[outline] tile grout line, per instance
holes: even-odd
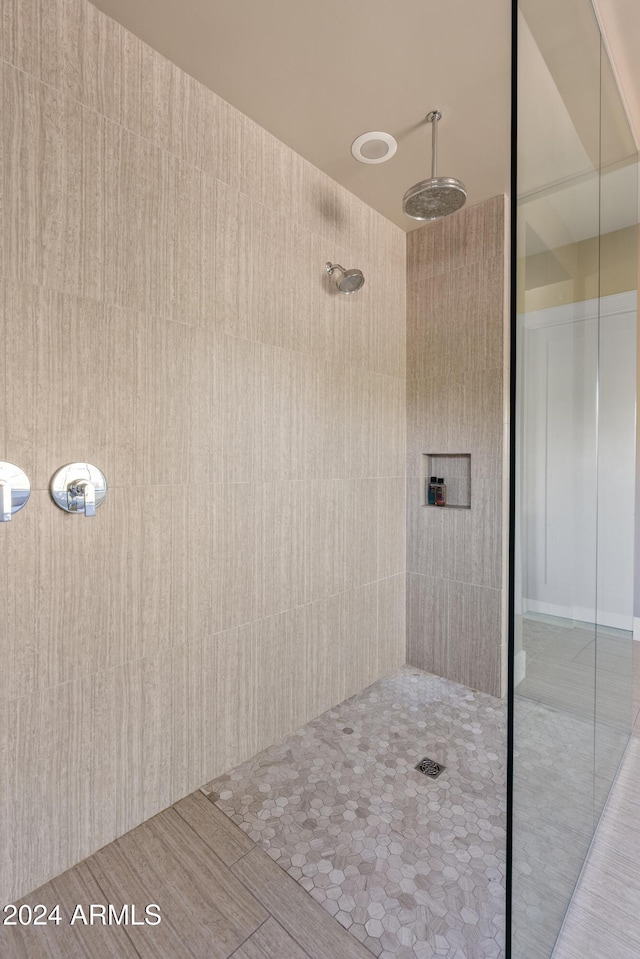
[[[88,870],[105,898],[105,901],[108,902],[108,898],[101,884],[99,879],[94,871],[91,867],[90,860],[93,857],[89,856],[85,861]],[[127,939],[136,955],[143,959],[142,955],[137,948],[128,931],[129,927],[126,923],[123,928]]]

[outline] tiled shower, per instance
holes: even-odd
[[[505,753],[507,673],[510,394],[509,200],[497,195],[407,234],[86,0],[2,0],[0,206],[4,415],[0,420],[0,458],[25,470],[32,488],[27,506],[4,525],[0,601],[5,613],[0,681],[0,900],[12,903],[202,787],[209,798],[365,947],[380,959],[502,959],[505,936]],[[585,642],[579,617],[567,644],[565,625],[523,617],[515,623],[516,669],[530,667],[516,699],[521,829],[516,878],[514,947],[548,956],[628,736],[629,639],[598,630]],[[574,808],[561,797],[562,777],[547,783],[543,802],[531,766],[548,763],[548,747],[579,728],[585,755],[564,764],[568,783],[587,774],[580,842],[562,860],[551,903],[545,902],[549,820]],[[51,502],[50,477],[68,463],[95,463],[107,478],[109,492],[94,516],[65,514]],[[580,292],[628,293],[632,286],[619,235],[610,244],[598,235],[598,270],[578,277]],[[526,315],[569,293],[537,278],[560,275],[549,253],[527,259],[530,283],[516,308]],[[325,270],[328,261],[364,271],[364,289],[343,297]],[[432,783],[416,772],[425,742],[444,770]],[[567,688],[554,685],[566,666],[580,715],[558,716]],[[559,255],[560,273],[593,262],[593,248]],[[593,218],[607,222],[599,146]],[[594,42],[602,91],[610,80],[599,33]],[[586,674],[586,720],[573,680]],[[542,908],[548,921],[543,938],[529,921]],[[594,684],[597,654],[613,676]],[[430,474],[450,495],[430,501]]]
[[[27,507],[7,524],[1,586],[7,618],[2,676],[2,846],[7,852],[0,899],[12,900],[405,662],[405,237],[401,231],[84,0],[16,0],[3,6],[3,330],[6,343],[4,458],[26,470],[33,491]],[[94,519],[63,514],[49,500],[49,477],[63,464],[78,461],[94,462],[108,478],[108,496]],[[361,297],[341,298],[323,267],[329,259],[363,268],[368,286]]]
[[[6,899],[22,894],[405,662],[406,289],[415,311],[440,309],[432,297],[422,305],[420,261],[433,259],[427,250],[411,249],[408,288],[404,233],[84,0],[6,0],[3,9],[3,328],[6,344],[4,456],[24,469],[33,487],[29,505],[7,526],[2,588],[8,618],[3,676],[3,846],[8,852],[2,891]],[[486,365],[500,367],[503,316],[504,218],[502,199],[461,214],[470,276],[482,257],[494,257],[496,286],[483,291],[487,350],[480,356],[471,342],[456,360],[459,390],[475,389]],[[451,577],[456,561],[470,566],[460,606],[448,597],[449,630],[464,633],[466,619],[486,607],[492,645],[490,674],[476,682],[494,695],[500,692],[500,554],[496,546],[487,582],[472,573],[472,531],[460,529],[456,559],[443,552],[442,576]],[[52,507],[47,486],[56,468],[77,461],[97,464],[108,480],[108,497],[94,519],[68,516]],[[502,412],[498,397],[482,421],[492,452],[474,489],[482,503],[500,495]],[[359,266],[368,278],[363,293],[343,298],[323,271],[326,260]],[[465,434],[410,437],[411,451],[457,452]],[[453,679],[476,681],[471,648]],[[414,648],[414,665],[436,669],[436,658]],[[412,578],[426,584],[432,568],[412,561]]]

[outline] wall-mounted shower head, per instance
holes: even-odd
[[[435,110],[428,114],[426,120],[432,123],[432,177],[419,182],[407,190],[403,199],[403,210],[406,215],[417,220],[433,220],[438,219],[456,211],[464,205],[467,197],[466,189],[463,183],[456,179],[448,177],[437,177],[436,173],[437,157],[437,125],[442,116],[441,111]]]
[[[336,279],[336,285],[339,291],[344,294],[349,294],[358,291],[364,285],[365,279],[362,271],[355,269],[346,270],[338,264],[334,264],[327,262],[325,266],[326,271],[331,277],[335,271],[339,271],[340,275]]]

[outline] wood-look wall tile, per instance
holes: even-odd
[[[202,244],[203,256],[200,282],[202,290],[201,297],[202,306],[201,321],[203,325],[247,338],[249,333],[247,312],[239,313],[239,291],[248,281],[246,258],[241,269],[240,250],[250,226],[250,201],[208,173],[202,175]]]
[[[142,43],[140,47],[140,92],[141,100],[140,129],[135,131],[146,140],[165,151],[170,152],[172,119],[172,114],[176,104],[176,86],[179,82],[178,77],[180,72],[178,68],[149,45]]]
[[[393,265],[393,270],[389,272],[389,287],[391,323],[395,326],[395,337],[397,341],[397,353],[396,357],[398,365],[395,370],[390,370],[391,374],[402,378],[406,377],[407,359],[406,345],[407,335],[408,292],[407,275],[407,253],[406,236],[402,234],[391,243],[388,251],[389,257],[389,266]],[[404,317],[404,322],[396,323],[396,316]]]
[[[501,671],[499,658],[501,642],[501,609],[502,599],[501,590],[470,585],[462,583],[448,583],[447,610],[449,636],[448,651],[448,677],[455,681],[495,696],[500,696]]]
[[[93,680],[96,721],[94,735],[96,743],[104,742],[104,753],[93,758],[92,783],[101,787],[102,791],[92,802],[96,808],[90,821],[93,833],[81,854],[87,854],[168,806],[188,790],[189,762],[190,758],[188,720],[191,716],[189,670],[186,645],[160,651],[149,658],[128,663],[96,675]]]
[[[467,207],[444,219],[427,224],[423,228],[408,233],[407,244],[408,259],[416,257],[423,266],[424,275],[433,276],[467,266],[484,259],[504,255],[505,251],[504,232],[504,196],[496,196],[490,200]]]
[[[168,809],[148,823],[142,825],[91,857],[87,864],[109,902],[135,903],[138,916],[144,916],[147,903],[158,902],[164,920],[155,926],[141,925],[127,927],[129,936],[142,959],[161,959],[165,956],[185,954],[210,956],[214,959],[226,959],[269,915],[212,852],[205,847],[196,835],[174,810]],[[210,917],[208,922],[202,923],[202,915]]]
[[[261,478],[260,467],[262,456],[261,418],[260,401],[262,386],[262,367],[263,353],[259,344],[234,337],[222,337],[219,342],[219,391],[215,395],[215,403],[212,413],[212,419],[217,419],[221,425],[222,445],[220,456],[223,482],[255,481]]]
[[[196,642],[230,627],[253,621],[256,617],[259,581],[256,557],[256,533],[260,521],[256,488],[252,483],[203,485],[199,486],[197,504],[189,503],[189,510],[197,509],[197,522],[188,524],[187,541],[189,576],[189,601],[187,605],[188,633],[190,642]]]
[[[377,496],[378,500],[376,525],[377,529],[377,579],[383,579],[404,572],[406,565],[406,482],[403,476],[377,480]]]
[[[118,127],[110,126],[108,132],[105,183],[104,287],[106,300],[143,313],[173,318],[175,310],[175,286],[176,280],[174,246],[176,229],[177,161],[152,143]]]
[[[469,567],[464,582],[500,589],[503,585],[503,514],[505,489],[500,478],[486,480],[478,476],[474,484],[472,476],[473,503],[470,511],[471,525],[469,540]]]
[[[380,675],[378,661],[378,614],[377,603],[378,583],[370,583],[364,586],[349,590],[340,595],[342,603],[340,649],[342,678],[339,693],[340,701],[349,698],[375,681]]]
[[[104,247],[102,224],[104,216],[104,170],[108,131],[106,123],[50,87],[36,81],[3,63],[3,133],[4,251],[5,273],[26,282],[96,298],[102,295]]]
[[[295,281],[292,333],[292,347],[298,351],[311,353],[318,357],[330,360],[335,358],[336,298],[332,295],[331,280],[325,270],[328,254],[326,241],[310,231],[307,225],[296,223],[294,227],[294,256],[293,265]]]
[[[256,556],[259,573],[259,589],[256,615],[258,619],[304,604],[310,600],[310,550],[311,546],[310,495],[310,483],[303,481],[282,481],[274,483],[257,484],[254,493],[258,502],[259,527],[257,533]]]
[[[111,17],[107,17],[91,3],[80,3],[82,13],[78,31],[75,35],[74,59],[78,62],[80,75],[74,92],[67,83],[64,88],[69,95],[79,100],[90,109],[138,133],[141,128],[141,101],[140,94],[141,72],[141,49],[143,45],[138,39],[132,43],[133,36]],[[69,4],[63,1],[64,5],[69,9]]]
[[[184,476],[191,484],[224,482],[227,478],[226,463],[229,456],[226,443],[238,438],[238,467],[242,466],[231,479],[249,481],[253,472],[248,465],[242,431],[243,425],[248,439],[256,437],[249,418],[244,423],[247,403],[255,399],[255,391],[245,396],[241,383],[236,380],[237,368],[233,360],[233,339],[211,329],[198,328],[188,331],[182,351],[188,348],[187,393],[189,397],[187,410],[183,410],[183,421],[181,426],[188,455],[182,466]],[[229,368],[229,363],[233,363],[233,370]]]
[[[4,865],[1,878],[3,902],[11,902],[84,857],[88,853],[87,838],[91,829],[91,815],[82,812],[89,809],[94,799],[92,793],[91,758],[97,742],[92,739],[93,727],[91,681],[86,679],[75,683],[67,683],[31,696],[7,702],[3,707],[5,722],[2,727],[3,749],[3,815],[0,827],[3,833]],[[24,801],[29,796],[38,798],[37,802]]]
[[[469,378],[475,375],[452,369],[450,363],[445,366],[447,379],[449,384],[447,429],[447,441],[443,452],[470,451],[471,436],[473,429],[467,420],[467,416],[469,411],[466,403],[467,397],[470,393],[469,386]],[[471,415],[477,415],[476,411]]]
[[[255,200],[270,205],[270,193],[273,185],[274,171],[274,159],[276,138],[268,131],[253,121],[248,117],[242,114],[241,123],[241,161],[239,171],[239,182],[238,186],[241,193]]]
[[[365,478],[345,481],[345,553],[346,577],[345,584],[347,588],[354,588],[376,580],[378,568],[377,550],[378,544],[377,523],[372,519],[378,515],[378,493],[379,483],[377,479]]]
[[[443,275],[447,282],[444,299],[438,306],[439,315],[445,320],[444,336],[441,345],[445,352],[454,355],[457,370],[483,369],[487,366],[487,329],[496,313],[496,302],[490,303],[485,293],[485,281],[486,265],[484,260]]]
[[[189,415],[192,401],[198,407],[199,397],[191,398],[191,361],[193,334],[190,327],[149,316],[138,315],[127,310],[113,310],[116,342],[114,359],[115,433],[114,476],[109,478],[115,485],[130,486],[133,476],[140,485],[172,485],[176,480],[176,464],[188,464],[190,459],[191,430],[185,427],[185,412]]]
[[[125,617],[131,615],[126,603],[131,597],[126,573],[122,570],[115,515],[119,492],[113,489],[93,521],[85,523],[84,517],[68,515],[55,507],[48,492],[35,490],[20,517],[21,523],[14,522],[7,529],[6,543],[8,604],[6,608],[7,630],[3,650],[7,658],[2,680],[2,695],[13,698],[26,695],[123,661],[136,651],[139,639],[136,633],[137,619],[128,633]]]
[[[484,513],[477,499],[470,510],[445,510],[443,517],[443,548],[439,558],[440,562],[440,575],[450,580],[469,583],[474,581],[474,559],[476,555],[482,556],[482,550],[486,544],[487,533],[482,528]],[[474,535],[479,532],[482,538],[480,543],[476,544]],[[477,574],[482,575],[481,569],[477,569]]]
[[[184,654],[186,663],[187,681],[186,697],[187,703],[187,755],[188,775],[184,793],[199,788],[206,780],[207,772],[214,764],[211,755],[217,745],[212,743],[210,705],[212,694],[209,678],[204,671],[205,647],[211,638],[200,639],[187,642],[184,648]]]
[[[220,610],[223,628],[255,620],[258,584],[255,557],[255,537],[258,524],[256,489],[251,483],[224,484],[218,488],[222,494],[220,503],[224,517],[224,538],[219,547],[217,542],[213,542],[213,560],[217,567],[222,567],[220,576],[215,576],[214,584],[216,601],[215,606]]]
[[[262,352],[262,393],[261,400],[262,422],[262,476],[265,481],[273,481],[281,479],[300,479],[314,475],[313,455],[319,441],[318,428],[318,369],[316,361],[310,356],[265,346]]]
[[[311,233],[306,226],[293,221],[291,227],[292,248],[291,255],[291,282],[293,286],[293,298],[291,332],[291,348],[299,352],[310,353],[319,358],[333,359],[335,352],[335,325],[334,312],[330,308],[333,297],[328,295],[328,276],[324,268],[326,245],[321,238]]]
[[[402,379],[383,375],[378,378],[379,388],[377,397],[378,401],[377,420],[377,447],[379,455],[378,475],[390,477],[404,477],[406,470],[406,382]]]
[[[131,658],[130,650],[139,650],[138,656],[153,657],[162,649],[183,644],[188,636],[185,614],[188,592],[188,541],[193,505],[183,494],[184,487],[149,486],[110,490],[111,540],[114,552],[110,563],[117,564],[127,572],[120,576],[119,593],[110,602],[116,637],[123,634],[125,651],[121,660]],[[102,604],[99,599],[93,601],[99,608]],[[100,509],[106,510],[107,502]]]
[[[2,59],[24,72],[41,80],[41,66],[43,37],[40,27],[40,0],[2,0],[2,30],[0,36],[0,51]]]
[[[347,474],[350,456],[350,418],[351,372],[347,366],[336,362],[321,363],[319,369],[319,388],[317,437],[321,440],[320,453],[320,475],[325,478],[344,478]]]
[[[249,339],[288,349],[292,347],[292,330],[294,311],[294,285],[291,280],[294,275],[295,259],[294,244],[296,236],[295,227],[287,217],[270,209],[262,203],[252,200],[249,209],[248,223],[244,226],[239,258],[239,274],[238,307],[240,315],[246,318]]]
[[[310,578],[310,600],[318,600],[342,591],[345,584],[345,480],[313,480],[308,486],[310,521],[309,550]]]
[[[481,451],[484,457],[494,456],[499,462],[502,454],[503,422],[503,388],[502,369],[498,368],[471,372],[465,377],[463,386],[464,398],[463,424],[458,433],[460,443],[472,453],[476,450]]]
[[[351,193],[349,200],[349,214],[348,237],[344,245],[348,247],[355,258],[359,260],[363,258],[372,258],[373,237],[376,229],[375,218],[375,211],[358,197]]]
[[[407,662],[407,622],[406,611],[407,603],[406,576],[405,573],[378,581],[377,605],[378,609],[378,676],[386,676]]]
[[[82,25],[85,15],[85,4],[78,0],[3,0],[2,11],[2,42],[0,46],[0,56],[20,70],[78,99],[81,87],[81,53],[78,40],[82,32]]]
[[[306,605],[303,609],[305,614],[306,666],[305,676],[306,696],[310,716],[317,716],[341,700],[342,668],[342,649],[341,651],[343,599],[339,594]]]
[[[450,321],[451,304],[448,296],[449,280],[448,274],[443,274],[433,277],[424,277],[417,269],[407,275],[407,349],[409,365],[415,376],[425,378],[442,363],[436,359],[446,352],[447,336],[447,328]]]
[[[261,448],[261,365],[262,355],[260,345],[243,339],[227,336],[212,330],[196,329],[191,334],[193,345],[190,358],[188,426],[190,457],[184,468],[192,483],[199,483],[204,477],[207,482],[247,482],[260,478]]]
[[[286,211],[287,216],[295,226],[302,229],[306,232],[309,228],[308,223],[301,208],[301,199],[303,195],[304,167],[308,162],[279,139],[273,136],[273,142],[267,152],[267,156],[272,164],[264,201],[270,209],[280,213]]]
[[[351,366],[369,370],[377,370],[378,348],[376,314],[381,310],[376,296],[378,281],[370,261],[358,258],[357,267],[365,274],[365,284],[362,290],[351,296],[338,295],[344,301],[343,320],[349,333],[349,344],[348,361]],[[337,251],[338,262],[347,269],[352,268],[349,258],[351,251]]]
[[[419,463],[419,456],[424,453],[443,453],[449,450],[449,438],[453,431],[452,418],[457,411],[456,423],[460,421],[463,395],[461,391],[456,391],[445,368],[432,367],[427,374],[410,372],[407,381],[407,418],[408,454],[412,463]],[[454,448],[459,450],[459,441]]]
[[[255,625],[257,674],[260,678],[256,689],[258,750],[282,741],[308,719],[308,708],[305,699],[305,674],[308,618],[306,606],[298,608],[263,619]],[[274,710],[274,702],[278,702],[278,709]]]
[[[301,223],[307,225],[310,231],[322,237],[329,247],[325,260],[335,261],[335,256],[331,249],[344,245],[349,227],[349,211],[350,195],[340,188],[335,181],[310,163],[304,163],[302,179],[302,188],[299,204]]]
[[[485,330],[485,368],[508,368],[509,356],[508,350],[509,314],[509,290],[508,257],[499,256],[483,261],[482,284],[481,294],[482,314]]]
[[[445,573],[446,550],[450,528],[449,521],[452,514],[424,505],[424,478],[410,477],[407,481],[407,567],[409,571],[431,576],[442,577]]]
[[[378,420],[378,399],[376,393],[379,378],[376,374],[364,369],[351,367],[350,372],[349,405],[349,444],[348,477],[377,477],[381,458],[378,446],[379,439]]]
[[[435,577],[409,573],[407,577],[407,663],[441,676],[449,676],[448,667],[448,581]]]
[[[242,139],[242,129],[245,118],[240,112],[224,100],[205,90],[204,114],[205,118],[203,133],[204,145],[203,159],[204,169],[235,191],[240,191],[240,174],[243,148]]]
[[[206,640],[203,646],[203,670],[205,681],[204,715],[206,732],[205,741],[207,766],[204,781],[211,779],[256,754],[261,749],[258,722],[259,709],[258,640],[256,624],[252,623],[220,633]]]
[[[373,368],[386,375],[404,380],[406,372],[406,326],[407,316],[405,290],[405,274],[403,269],[396,275],[392,273],[384,273],[384,281],[380,279],[370,306],[375,308],[372,312],[374,354],[372,358]]]
[[[183,163],[176,163],[175,168],[175,229],[173,237],[173,251],[175,279],[172,298],[173,318],[180,323],[200,324],[202,315],[202,283],[204,256],[204,221],[202,175],[199,171],[190,167]]]
[[[111,733],[114,737],[116,746],[116,779],[111,791],[115,802],[117,835],[121,835],[171,803],[171,713],[165,706],[171,702],[172,654],[168,651],[151,660],[137,660],[127,664],[119,670],[118,683],[114,691],[115,722],[111,723]]]
[[[114,329],[106,310],[101,304],[32,287],[17,281],[5,280],[2,306],[7,364],[6,391],[7,455],[27,472],[33,489],[47,489],[54,470],[68,462],[80,461],[95,462],[112,480],[114,449],[114,414],[113,377]]]
[[[161,54],[146,44],[139,42],[138,61],[139,76],[137,93],[140,100],[139,125],[128,127],[157,146],[170,153],[192,168],[203,170],[211,163],[209,138],[212,134],[209,126],[218,98],[200,83]],[[128,126],[123,116],[120,121],[124,126]]]

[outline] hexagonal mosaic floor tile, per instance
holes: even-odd
[[[503,952],[505,900],[505,823],[506,707],[502,701],[406,666],[303,727],[279,745],[275,745],[204,788],[224,811],[318,902],[376,956],[385,959],[501,959]],[[433,780],[413,768],[426,756],[446,768]]]

